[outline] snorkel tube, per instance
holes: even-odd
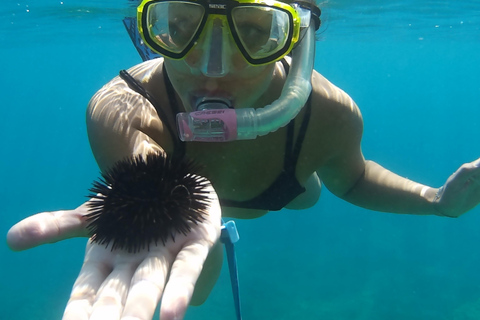
[[[307,23],[304,37],[292,51],[292,64],[280,97],[271,104],[259,109],[249,108],[239,109],[219,108],[211,109],[207,108],[203,110],[177,114],[177,125],[179,132],[179,138],[184,141],[224,142],[228,141],[254,139],[275,131],[289,123],[298,114],[305,104],[311,92],[311,76],[313,69],[315,42],[315,24],[310,22],[310,11],[299,9],[303,11],[308,11],[308,16],[301,11],[302,23]]]

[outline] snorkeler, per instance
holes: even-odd
[[[82,269],[75,283],[63,319],[151,319],[161,298],[161,320],[182,319],[189,304],[200,304],[206,299],[218,276],[222,263],[222,252],[219,243],[222,217],[257,218],[270,211],[309,208],[319,200],[322,182],[335,195],[355,205],[378,211],[410,214],[458,217],[480,203],[480,159],[463,165],[438,189],[420,184],[397,175],[375,163],[364,159],[360,146],[363,122],[359,109],[349,96],[313,69],[315,30],[320,26],[320,11],[313,3],[301,1],[288,2],[253,0],[220,0],[216,1],[188,0],[145,0],[138,6],[138,27],[143,40],[151,49],[165,57],[145,62],[123,72],[98,91],[90,101],[87,112],[87,125],[90,144],[97,163],[104,174],[110,172],[121,160],[147,156],[171,157],[173,164],[191,160],[203,166],[202,176],[208,180],[205,187],[209,201],[199,221],[188,221],[188,232],[175,234],[175,241],[156,241],[135,252],[119,249],[89,240]],[[92,236],[89,220],[93,199],[73,210],[39,213],[20,222],[10,229],[7,240],[12,249],[21,250],[74,237]],[[173,188],[169,194],[180,191],[189,196],[190,190]]]

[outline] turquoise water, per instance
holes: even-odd
[[[245,320],[266,319],[378,320],[471,320],[480,318],[480,262],[479,245],[480,207],[457,220],[432,217],[406,216],[372,212],[349,205],[324,190],[321,201],[311,210],[273,213],[256,220],[238,222],[242,240],[238,243],[239,267]],[[350,1],[328,1],[322,6],[324,24],[317,47],[316,69],[351,95],[361,108],[365,123],[363,145],[364,155],[400,174],[429,185],[440,186],[461,163],[479,158],[480,99],[480,3],[476,1],[389,1]],[[84,201],[91,181],[97,177],[98,171],[88,145],[84,122],[85,107],[92,94],[121,70],[141,61],[121,25],[121,18],[132,11],[128,2],[34,0],[3,3],[0,7],[0,55],[3,61],[0,82],[3,100],[0,132],[2,137],[0,175],[0,234],[4,235],[13,223],[35,212],[74,207]],[[82,263],[85,239],[76,239],[19,253],[10,252],[5,245],[0,246],[0,319],[60,319],[72,285]],[[189,309],[186,319],[235,319],[226,268],[206,305]]]

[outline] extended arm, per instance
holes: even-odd
[[[349,202],[362,207],[377,211],[423,215],[434,214],[438,214],[433,204],[434,199],[438,189],[423,185],[400,176],[384,168],[378,164],[372,161],[364,161],[364,170],[360,175],[354,185],[344,194],[339,196]]]
[[[440,189],[424,185],[400,176],[384,168],[373,161],[365,160],[361,150],[360,144],[363,131],[363,121],[360,113],[354,102],[344,93],[334,89],[335,94],[329,94],[337,98],[322,101],[324,109],[328,109],[330,114],[334,114],[324,126],[329,126],[331,140],[329,151],[330,157],[317,171],[319,176],[330,191],[339,197],[358,206],[377,211],[422,215],[435,215],[457,217],[478,205],[480,201],[480,159],[463,165],[454,173],[450,177]],[[324,113],[321,118],[325,118]]]
[[[438,190],[421,184],[402,177],[384,168],[375,162],[364,160],[358,146],[355,150],[338,158],[332,159],[329,164],[319,170],[319,174],[325,184],[329,190],[339,197],[349,202],[358,206],[377,211],[423,215],[432,214],[438,214],[433,205],[433,201]]]
[[[83,267],[73,287],[72,293],[64,314],[64,319],[118,319],[123,316],[138,319],[151,319],[157,305],[162,297],[161,319],[182,319],[189,303],[198,304],[204,300],[213,286],[222,264],[222,250],[218,240],[220,235],[221,211],[215,191],[210,185],[208,191],[212,201],[204,220],[196,224],[192,222],[189,233],[176,235],[174,242],[169,240],[164,244],[151,244],[149,249],[134,253],[118,250],[111,251],[110,246],[101,245],[88,241]],[[151,153],[161,153],[171,148],[170,137],[163,132],[164,127],[152,106],[130,91],[118,80],[114,80],[97,93],[90,103],[87,115],[87,126],[93,152],[102,171],[107,170],[118,160],[135,155],[145,155]],[[85,204],[73,210],[41,213],[28,218],[12,227],[7,236],[8,245],[15,250],[22,250],[46,243],[51,243],[77,236],[87,236],[85,216],[89,208]]]

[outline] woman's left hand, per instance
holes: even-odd
[[[444,185],[440,188],[438,193],[434,200],[434,206],[439,216],[458,217],[464,213],[472,209],[480,203],[480,158],[472,162],[464,164],[454,173],[449,177]]]

